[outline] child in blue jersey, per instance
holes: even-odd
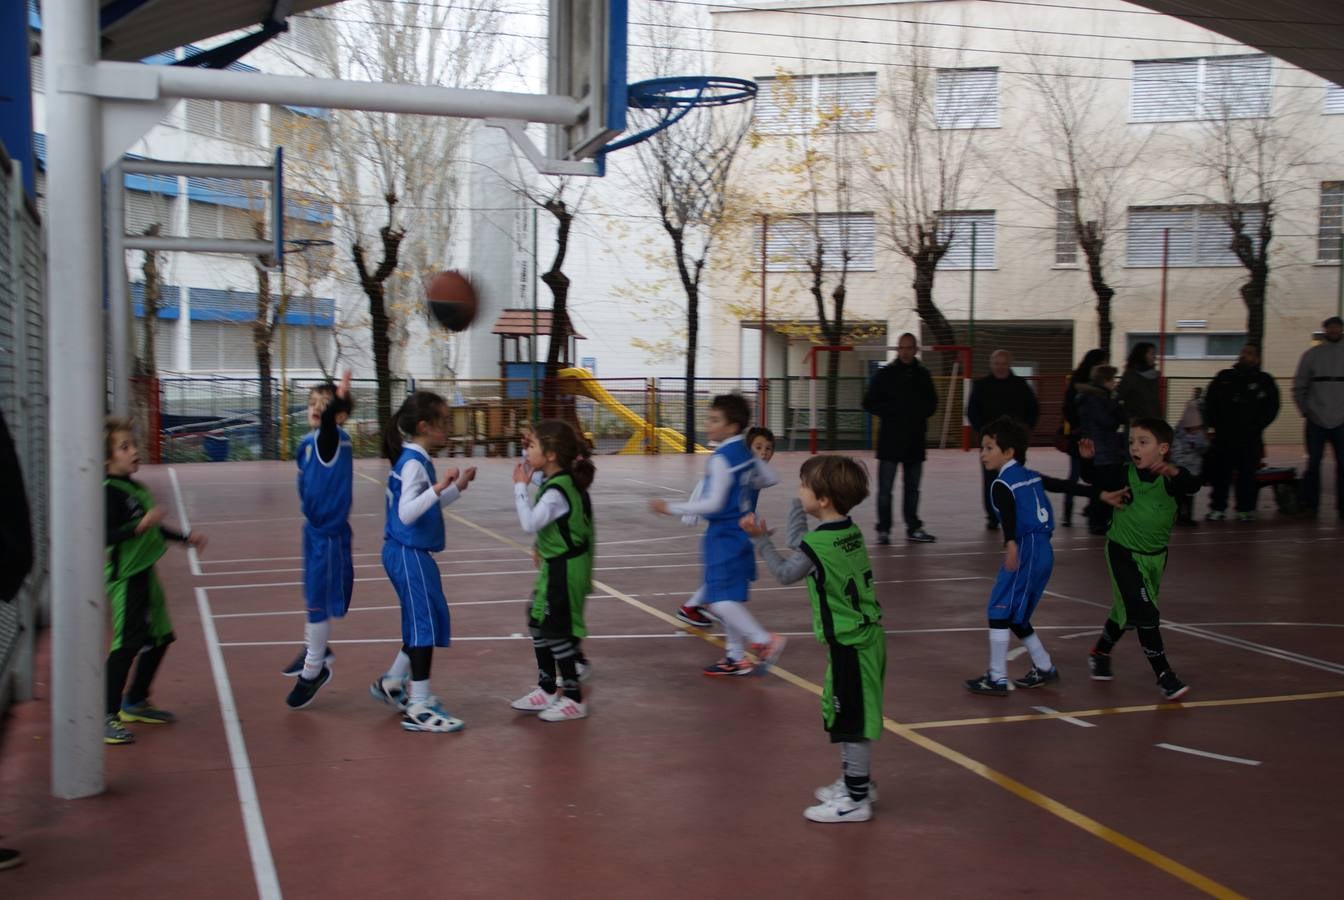
[[[758,463],[744,441],[742,434],[751,418],[748,402],[737,393],[714,396],[706,420],[706,438],[718,446],[708,462],[703,488],[697,500],[674,504],[660,498],[650,502],[653,512],[666,515],[698,515],[709,522],[702,544],[704,571],[704,603],[725,628],[726,650],[724,658],[702,670],[709,676],[736,676],[752,674],[754,667],[744,656],[747,645],[765,667],[774,663],[785,648],[784,636],[764,630],[745,606],[751,581],[755,581],[755,556],[752,543],[738,521],[753,505]]]
[[[310,706],[318,691],[332,678],[330,663],[333,653],[329,647],[331,619],[344,617],[349,608],[353,584],[353,565],[349,519],[353,484],[353,450],[351,440],[342,427],[352,409],[350,394],[351,372],[347,371],[338,386],[326,382],[311,389],[308,400],[308,423],[313,430],[300,441],[296,453],[298,491],[305,520],[302,533],[304,569],[305,649],[281,674],[298,679],[284,702],[293,710]]]
[[[1034,664],[1024,677],[1013,681],[1019,688],[1036,688],[1059,680],[1059,673],[1029,621],[1051,577],[1054,559],[1051,540],[1054,524],[1052,507],[1045,490],[1088,496],[1097,493],[1092,487],[1040,475],[1024,466],[1029,435],[1024,425],[1003,416],[988,424],[981,432],[981,461],[986,470],[997,473],[990,490],[990,499],[1001,526],[1004,540],[1004,560],[990,595],[987,613],[989,629],[990,658],[988,672],[964,683],[972,693],[1002,697],[1009,693],[1005,661],[1011,631],[1027,649]],[[1098,502],[1118,501],[1120,496],[1103,494]]]
[[[465,724],[451,715],[430,692],[430,674],[433,648],[450,646],[451,630],[448,606],[442,590],[440,574],[432,554],[445,549],[445,532],[441,508],[455,501],[475,477],[476,468],[450,469],[436,482],[432,456],[446,444],[450,409],[442,397],[420,390],[407,398],[384,431],[384,455],[393,463],[386,490],[386,522],[382,561],[400,601],[403,645],[388,671],[369,686],[372,697],[403,711],[402,728],[414,732],[456,732]]]
[[[778,478],[768,465],[774,454],[775,438],[770,429],[760,426],[753,426],[746,431],[745,443],[759,462],[754,481],[746,490],[751,513],[756,512],[760,491],[778,484]],[[713,624],[714,619],[703,610],[705,589],[703,584],[688,601],[680,607],[674,615],[685,624],[700,628],[707,628]],[[691,526],[698,522],[699,516],[688,515],[683,517],[683,522]],[[699,499],[704,484],[703,481],[689,499],[693,502]]]

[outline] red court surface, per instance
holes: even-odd
[[[481,460],[478,480],[448,512],[449,549],[439,556],[456,644],[434,656],[433,689],[468,726],[458,735],[409,734],[366,691],[400,645],[397,602],[380,566],[384,463],[357,462],[354,526],[357,582],[352,612],[334,628],[335,676],[310,708],[293,713],[281,702],[292,683],[278,674],[302,639],[300,530],[292,463],[201,464],[144,470],[162,505],[211,537],[197,567],[177,548],[161,564],[178,636],[157,681],[154,701],[180,715],[176,726],[135,725],[136,744],[106,748],[107,793],[67,802],[49,796],[49,707],[44,697],[13,710],[0,747],[0,843],[24,850],[28,864],[0,874],[0,897],[45,898],[122,894],[158,898],[585,897],[968,897],[1023,893],[1057,896],[1338,896],[1344,877],[1344,804],[1337,771],[1344,754],[1344,660],[1339,562],[1344,531],[1330,502],[1320,520],[1279,518],[1265,491],[1258,521],[1210,523],[1176,532],[1161,598],[1169,658],[1193,689],[1184,704],[1164,704],[1133,634],[1115,650],[1115,681],[1089,681],[1084,658],[1111,602],[1100,540],[1079,527],[1055,531],[1056,572],[1034,621],[1063,675],[1061,683],[997,699],[969,695],[961,682],[986,668],[985,600],[1002,553],[1000,535],[984,530],[975,457],[941,450],[927,463],[921,512],[937,544],[870,547],[889,643],[885,733],[873,756],[881,797],[870,823],[820,826],[801,817],[814,789],[838,776],[839,755],[821,730],[817,695],[825,669],[803,586],[778,587],[763,570],[750,606],[765,625],[791,636],[780,666],[765,677],[709,679],[699,673],[720,651],[670,617],[698,582],[698,531],[646,511],[652,496],[684,497],[704,465],[704,457],[601,457],[593,497],[600,541],[585,649],[594,663],[588,720],[548,724],[509,709],[536,675],[523,617],[533,572],[512,508],[509,460]],[[766,518],[782,525],[802,453],[775,458],[783,483],[761,497]],[[1029,462],[1062,475],[1064,456],[1038,448]],[[872,499],[854,513],[871,536]],[[1009,674],[1021,675],[1030,660],[1014,652]],[[1299,463],[1291,447],[1275,461]]]

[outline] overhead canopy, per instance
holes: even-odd
[[[550,335],[552,331],[552,309],[539,309],[535,311],[528,309],[506,309],[501,312],[492,329],[492,333],[504,336]],[[565,323],[568,336],[577,339],[585,338],[574,329],[566,314]]]
[[[332,4],[336,0],[101,0],[103,45],[102,56],[103,60],[132,62],[215,36],[258,26],[270,21]]]
[[[1335,83],[1344,85],[1344,4],[1337,0],[1304,0],[1269,2],[1265,0],[1130,0],[1137,5],[1182,19],[1256,48]]]

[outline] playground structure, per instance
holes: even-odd
[[[641,455],[647,453],[686,453],[686,436],[670,427],[660,427],[639,415],[617,399],[586,369],[572,367],[561,370],[558,374],[559,388],[562,393],[588,397],[632,427],[635,431],[617,453],[627,455]],[[696,443],[694,451],[698,453],[710,452],[704,447]],[[650,409],[655,401],[650,390]]]

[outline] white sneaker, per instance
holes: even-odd
[[[546,709],[558,701],[564,695],[558,691],[554,693],[548,693],[540,687],[536,687],[526,695],[514,701],[510,704],[513,709],[528,712],[539,712]]]
[[[543,721],[554,722],[581,719],[587,716],[586,703],[575,701],[571,698],[560,695],[560,699],[540,712],[539,719]]]
[[[412,702],[406,708],[401,725],[403,729],[413,732],[424,732],[447,733],[459,731],[464,727],[464,722],[450,715],[441,705],[437,697],[431,696],[422,702]]]
[[[872,803],[868,800],[854,801],[847,797],[834,799],[805,809],[804,816],[809,820],[822,823],[839,823],[868,821],[872,816]]]
[[[849,794],[843,776],[833,783],[817,788],[814,793],[815,798],[823,803],[843,798],[848,800]],[[876,803],[878,799],[878,794],[876,782],[870,780],[867,800],[871,803]]]

